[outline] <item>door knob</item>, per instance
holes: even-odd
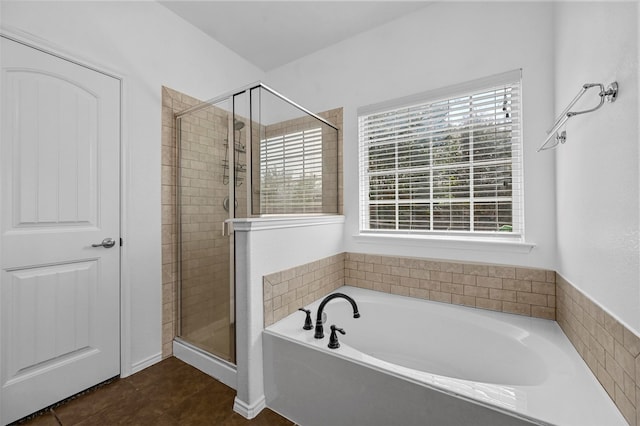
[[[115,241],[114,239],[110,238],[105,238],[101,243],[97,244],[92,244],[92,247],[99,247],[110,248],[114,246],[116,242]]]

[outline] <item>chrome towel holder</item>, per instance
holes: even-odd
[[[595,111],[601,107],[605,101],[609,102],[613,102],[617,99],[618,91],[618,82],[612,82],[606,89],[602,83],[587,83],[583,85],[580,91],[558,117],[551,129],[547,131],[548,135],[544,143],[536,150],[538,152],[555,148],[560,144],[564,144],[567,138],[566,131],[558,132],[561,127],[566,123],[568,119],[574,116]],[[598,94],[600,98],[599,104],[593,108],[581,111],[569,111],[587,91],[594,87],[598,87],[600,90]],[[547,146],[550,141],[555,141],[552,145]]]

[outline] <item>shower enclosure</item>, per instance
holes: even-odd
[[[178,327],[176,340],[203,355],[232,368],[235,363],[235,288],[234,221],[273,215],[338,214],[338,130],[333,124],[297,105],[263,84],[258,83],[232,93],[200,104],[176,115],[177,158],[178,276]]]

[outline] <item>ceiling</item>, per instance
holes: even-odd
[[[316,1],[312,0],[298,1],[234,1],[202,0],[196,1],[184,0],[162,1],[160,3],[213,38],[263,70],[268,71],[283,65],[328,46],[385,23],[423,8],[432,2],[422,1]]]

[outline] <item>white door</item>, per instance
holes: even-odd
[[[0,55],[1,76],[0,205],[0,370],[1,387],[0,424],[11,422],[119,374],[120,370],[119,278],[120,270],[120,206],[119,201],[120,151],[120,83],[117,79],[2,37]],[[116,244],[92,247],[110,237]]]

